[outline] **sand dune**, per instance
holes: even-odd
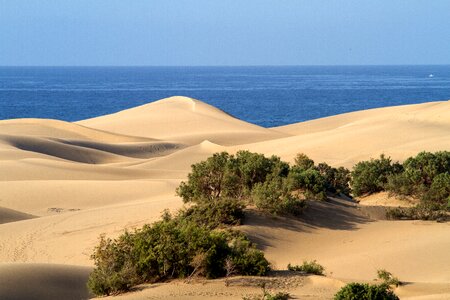
[[[239,120],[216,108],[200,101],[186,97],[172,97],[112,114],[78,122],[82,125],[121,134],[177,141],[193,145],[206,140],[223,145],[266,140],[288,135]]]
[[[304,152],[316,160],[351,167],[355,162],[384,153],[399,161],[422,150],[450,150],[450,102],[437,102],[362,111],[269,129],[244,122],[200,101],[184,97],[173,97],[113,114],[74,123],[53,120],[23,119],[0,121],[0,263],[0,277],[10,274],[9,285],[0,287],[0,299],[35,298],[54,291],[49,297],[57,299],[63,289],[75,297],[85,297],[84,281],[88,270],[71,266],[50,266],[41,263],[93,266],[89,257],[101,233],[114,237],[127,228],[133,228],[157,220],[164,209],[179,209],[183,202],[175,196],[175,189],[190,171],[190,166],[216,152],[246,149],[267,154],[275,154],[290,162],[298,152]],[[447,223],[381,221],[368,208],[338,199],[332,199],[326,203],[313,203],[304,217],[298,220],[263,217],[252,211],[243,228],[259,245],[276,268],[285,269],[287,263],[299,263],[304,259],[316,259],[326,267],[328,277],[303,277],[290,280],[292,295],[317,299],[330,299],[339,287],[351,280],[373,280],[377,268],[385,268],[409,283],[396,291],[405,299],[450,299],[450,261],[448,256],[450,227]],[[122,297],[130,299],[150,298],[206,299],[216,297],[241,299],[243,294],[259,293],[257,287],[238,284],[226,289],[222,280],[192,285],[180,282],[155,285]],[[402,203],[383,194],[360,200],[365,205],[397,205]],[[24,280],[38,284],[20,290]],[[49,270],[54,270],[62,279],[58,282]],[[272,280],[282,280],[280,274]]]
[[[421,151],[431,151],[448,150],[450,146],[449,134],[450,130],[450,101],[430,103],[383,108],[345,114],[281,127],[273,128],[277,130],[294,136],[285,138],[242,146],[252,151],[275,154],[289,161],[300,151],[306,153],[317,161],[324,161],[334,165],[340,165],[351,167],[358,161],[372,157],[378,157],[382,152],[396,160],[401,160],[414,155]]]

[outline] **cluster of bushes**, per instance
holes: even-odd
[[[173,217],[169,213],[164,214],[162,220],[137,230],[132,233],[126,232],[118,238],[113,240],[102,237],[92,256],[95,263],[95,270],[91,273],[88,283],[89,288],[95,295],[109,295],[129,290],[132,286],[145,282],[156,282],[176,278],[184,278],[195,275],[211,278],[215,278],[233,274],[262,276],[269,272],[269,264],[261,251],[257,250],[244,234],[236,231],[215,229],[211,226],[205,226],[189,219],[184,218],[185,211],[181,211],[177,216]]]
[[[264,275],[269,269],[269,264],[262,253],[241,233],[227,229],[228,226],[242,224],[245,205],[254,204],[260,209],[276,214],[299,214],[304,208],[305,198],[324,199],[327,192],[348,193],[349,171],[342,168],[336,169],[324,164],[315,166],[313,161],[303,154],[298,155],[294,167],[274,156],[267,158],[263,155],[240,150],[235,156],[224,152],[215,154],[206,160],[193,165],[187,181],[181,183],[176,192],[189,206],[179,211],[175,216],[165,213],[160,221],[132,232],[126,232],[115,240],[102,237],[92,256],[96,267],[89,277],[88,286],[95,295],[109,295],[129,290],[132,286],[145,282],[155,282],[175,278],[184,278],[195,275],[213,278],[231,275]]]
[[[234,207],[252,204],[265,211],[275,214],[288,214],[297,215],[301,213],[305,206],[304,199],[325,200],[327,192],[350,194],[350,171],[342,167],[337,169],[323,163],[315,166],[314,161],[303,154],[297,155],[295,163],[292,167],[275,156],[268,158],[263,155],[246,151],[240,151],[235,155],[231,155],[225,152],[215,154],[205,161],[193,165],[187,181],[181,183],[177,190],[177,194],[187,203],[191,202],[199,204],[207,203],[221,205],[225,202],[234,201]]]
[[[388,211],[388,217],[392,218],[425,219],[425,220],[442,218],[446,215],[446,211],[450,209],[450,152],[446,151],[436,152],[437,153],[423,152],[419,153],[417,156],[409,158],[402,164],[392,162],[391,159],[381,155],[379,159],[374,159],[357,163],[351,174],[352,179],[351,182],[354,196],[365,195],[381,191],[387,191],[392,194],[404,197],[412,197],[420,200],[420,204],[411,208],[399,208]]]
[[[186,204],[190,202],[200,205],[207,203],[208,206],[214,207],[223,203],[232,201],[235,207],[244,207],[252,202],[262,209],[276,214],[283,213],[299,214],[302,210],[304,205],[302,201],[293,195],[287,179],[290,171],[290,166],[275,156],[267,158],[263,155],[246,151],[240,151],[234,156],[225,152],[217,153],[205,160],[192,166],[192,171],[188,176],[187,182],[182,182],[176,191]]]
[[[235,156],[224,152],[216,154],[204,161],[193,165],[187,181],[180,184],[176,192],[189,206],[179,211],[175,216],[165,213],[160,221],[132,232],[126,232],[115,240],[102,237],[92,256],[96,267],[89,277],[88,286],[95,295],[107,295],[129,290],[132,286],[145,282],[154,282],[175,278],[184,278],[195,275],[211,278],[233,275],[265,275],[269,270],[269,265],[262,252],[256,249],[246,236],[227,227],[241,224],[244,217],[244,208],[251,204],[262,210],[275,214],[300,214],[305,206],[305,199],[325,200],[328,193],[351,195],[350,182],[353,189],[353,195],[361,195],[386,190],[399,195],[420,197],[421,205],[409,210],[392,210],[391,217],[436,218],[436,213],[450,207],[450,152],[422,153],[401,163],[394,163],[383,155],[379,158],[358,163],[351,172],[344,168],[334,168],[324,163],[315,165],[313,160],[302,154],[297,155],[293,167],[276,156],[268,158],[261,154],[239,151]],[[390,296],[390,290],[383,287],[353,284],[340,293],[361,292],[372,294],[384,293]],[[287,266],[291,270],[322,275],[324,268],[312,260],[300,266]]]
[[[299,178],[300,183],[305,183],[299,187],[304,188],[304,189],[314,195],[323,196],[325,191],[333,194],[342,194],[350,196],[351,192],[350,183],[350,171],[344,167],[334,168],[323,162],[315,165],[313,160],[309,158],[304,154],[300,153],[295,157],[295,164],[292,170],[294,174],[304,175]]]
[[[352,283],[347,284],[338,291],[334,297],[335,300],[399,300],[399,299],[392,290],[391,287],[400,285],[400,281],[389,272],[383,269],[377,271],[377,275],[378,279],[382,281],[380,284]]]
[[[386,285],[382,284],[381,285],[361,283],[351,283],[346,285],[334,296],[334,300],[399,300],[398,296]]]

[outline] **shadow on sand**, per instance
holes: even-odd
[[[286,217],[270,216],[255,210],[250,210],[246,212],[246,219],[241,229],[247,233],[250,239],[257,244],[259,248],[263,249],[274,243],[275,236],[283,236],[283,234],[297,233],[301,232],[314,234],[315,229],[324,228],[331,230],[345,230],[350,231],[358,229],[360,225],[375,221],[366,215],[367,214],[360,210],[356,202],[351,199],[347,199],[331,197],[326,201],[309,201],[306,209],[301,217]]]

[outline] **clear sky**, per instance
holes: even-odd
[[[322,65],[387,64],[450,64],[450,0],[337,0],[333,1],[311,0],[188,0],[144,0],[0,0],[0,65],[237,65]]]

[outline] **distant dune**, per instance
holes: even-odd
[[[126,228],[134,228],[157,220],[164,209],[177,210],[183,203],[175,194],[175,189],[190,171],[190,166],[219,151],[233,152],[244,149],[269,155],[275,154],[290,162],[298,152],[304,152],[318,162],[324,161],[333,165],[350,167],[358,161],[385,154],[396,160],[402,160],[421,151],[450,150],[450,101],[374,109],[346,114],[274,128],[264,128],[239,120],[216,108],[197,100],[184,97],[173,97],[109,115],[73,123],[41,119],[21,119],[0,121],[0,263],[0,299],[46,298],[53,299],[86,297],[85,282],[92,263],[89,257],[101,233],[114,238]],[[304,277],[292,291],[294,295],[311,297],[315,299],[329,299],[344,282],[374,279],[377,268],[385,268],[409,283],[395,291],[405,299],[450,299],[450,238],[450,225],[446,223],[378,220],[357,207],[333,200],[311,207],[304,217],[297,220],[279,218],[267,219],[255,213],[250,214],[246,225],[242,227],[259,245],[276,268],[285,269],[287,263],[300,263],[304,259],[316,259],[325,266],[329,278]],[[240,298],[247,292],[256,292],[257,288],[235,287],[227,290],[220,280],[203,285],[186,285],[182,282],[161,285],[123,296],[130,299],[165,296],[179,299]],[[365,200],[369,203],[388,203],[383,195]]]
[[[450,118],[450,101],[446,101],[375,109],[350,113],[279,127],[273,129],[292,136],[290,137],[246,145],[249,150],[257,152],[276,154],[287,160],[292,160],[296,153],[300,151],[306,153],[317,161],[325,161],[331,164],[351,167],[357,162],[371,157],[375,158],[384,153],[396,160],[401,160],[414,155],[421,151],[428,151],[449,150]]]

